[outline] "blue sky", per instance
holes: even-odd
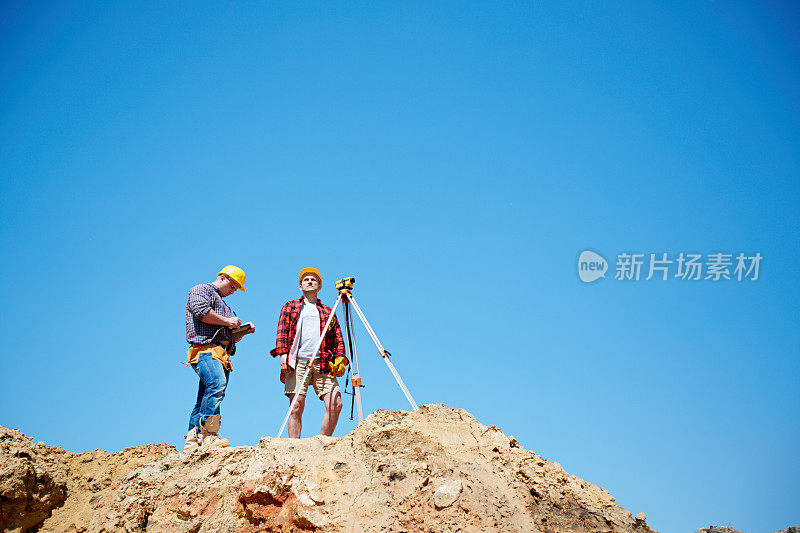
[[[8,294],[0,319],[11,339],[0,361],[0,423],[72,451],[121,448],[151,442],[180,443],[198,383],[194,373],[180,364],[185,354],[184,309],[188,289],[232,262],[247,271],[246,291],[227,298],[240,317],[255,322],[258,332],[241,343],[223,410],[223,434],[241,446],[277,432],[286,410],[276,361],[268,356],[281,304],[299,294],[295,279],[301,267],[316,266],[324,273],[323,301],[334,301],[333,280],[353,274],[357,299],[418,403],[439,402],[469,411],[570,472],[607,488],[633,514],[643,510],[656,531],[680,533],[716,524],[759,533],[800,525],[800,391],[800,323],[796,266],[800,263],[800,8],[793,2],[553,3],[358,2],[82,4],[11,1],[0,6],[0,173],[2,268]],[[763,257],[758,281],[614,280],[614,262],[621,253],[760,253]],[[408,404],[361,327],[356,326],[366,409],[408,409]],[[589,248],[611,264],[608,278],[587,285],[578,279],[577,255]],[[308,402],[303,435],[317,433],[322,411],[320,402]],[[355,423],[343,414],[336,435],[351,431]]]

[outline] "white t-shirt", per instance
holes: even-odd
[[[297,359],[302,361],[306,361],[310,360],[314,352],[316,345],[320,338],[320,320],[319,311],[316,305],[305,299],[303,308],[298,319],[297,335],[299,336],[300,342]]]

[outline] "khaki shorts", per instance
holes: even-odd
[[[308,361],[297,361],[297,365],[295,371],[286,375],[285,388],[285,395],[296,394],[306,395],[309,383],[313,386],[315,393],[321,398],[332,391],[341,390],[336,377],[330,376],[323,374],[319,371],[319,359],[314,361],[312,369],[306,379],[305,383],[301,386],[297,383],[306,371]]]

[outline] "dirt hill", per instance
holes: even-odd
[[[642,513],[636,518],[618,505],[607,491],[564,471],[558,463],[546,461],[497,429],[480,424],[466,411],[430,404],[415,412],[376,411],[347,436],[298,439],[262,438],[258,445],[183,452],[164,444],[140,446],[112,454],[99,450],[78,454],[39,444],[17,431],[0,427],[0,529],[11,531],[65,532],[144,531],[150,532],[361,531],[453,532],[460,531],[571,532],[651,532]]]

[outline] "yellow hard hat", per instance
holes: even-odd
[[[308,274],[312,274],[316,276],[319,280],[321,285],[322,279],[321,275],[317,269],[315,268],[306,267],[301,270],[299,277],[299,283],[301,283],[304,276]]]
[[[218,272],[217,276],[221,275],[225,275],[231,278],[235,281],[238,286],[237,288],[245,292],[244,286],[245,280],[245,275],[244,271],[240,268],[236,266],[232,265],[228,265],[223,268]]]

